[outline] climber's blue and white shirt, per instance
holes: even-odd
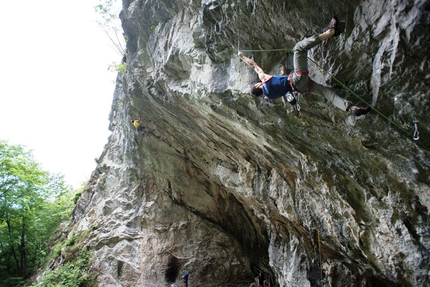
[[[285,95],[289,92],[293,92],[293,90],[290,85],[287,76],[272,76],[270,79],[263,83],[263,92],[266,97],[270,99],[274,99],[279,98]]]

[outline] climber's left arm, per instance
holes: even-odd
[[[239,51],[238,54],[239,58],[245,62],[249,67],[253,68],[258,75],[261,81],[264,82],[270,79],[271,77],[271,75],[269,75],[265,74],[261,67],[259,67],[257,63],[253,60],[249,58],[246,57],[243,53]]]

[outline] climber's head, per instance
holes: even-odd
[[[251,85],[251,94],[257,97],[262,95],[263,94],[263,90],[262,87],[263,83],[262,82],[258,82],[258,83]]]

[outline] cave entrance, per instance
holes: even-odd
[[[167,283],[173,283],[177,280],[176,279],[178,276],[180,268],[180,263],[179,259],[172,255],[170,255],[168,261],[167,267],[165,271],[165,279]]]

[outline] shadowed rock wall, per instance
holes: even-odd
[[[94,253],[91,271],[98,275],[98,286],[181,286],[180,276],[187,270],[190,274],[190,286],[248,286],[261,269],[274,286],[425,286],[429,285],[430,207],[429,112],[429,5],[428,1],[283,1],[223,0],[217,1],[123,0],[122,21],[128,49],[126,74],[118,76],[110,117],[112,133],[86,190],[82,195],[74,211],[75,231],[92,229],[85,245]],[[237,58],[237,50],[267,50],[292,47],[302,36],[322,32],[334,13],[346,21],[345,33],[312,50],[309,55],[318,65],[310,62],[311,77],[318,82],[333,86],[343,96],[358,104],[362,101],[331,78],[330,73],[377,110],[359,121],[313,95],[302,95],[300,113],[280,102],[269,103],[249,95],[249,85],[257,79],[256,74]],[[277,74],[281,65],[290,63],[291,56],[288,51],[264,51],[244,54],[255,59],[267,73]],[[143,138],[134,128],[130,121],[141,116],[149,131]],[[413,117],[418,118],[421,137],[419,141],[412,141]]]

